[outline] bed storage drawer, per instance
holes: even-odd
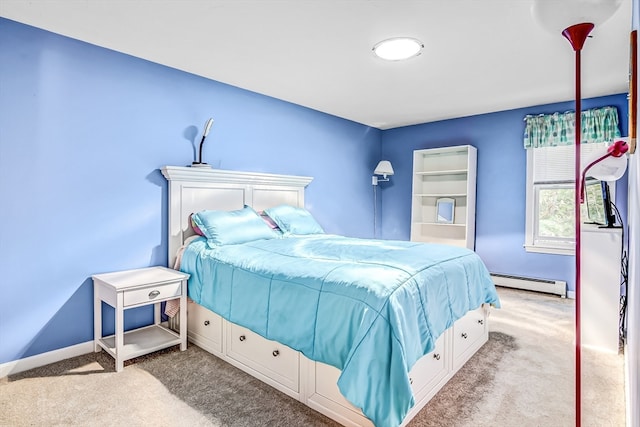
[[[486,311],[484,305],[475,310],[469,312],[455,323],[453,327],[453,342],[454,368],[465,363],[469,358],[488,338]]]
[[[277,342],[268,340],[257,334],[245,328],[229,322],[227,334],[227,357],[238,362],[259,374],[294,392],[299,392],[299,353],[284,345]]]
[[[414,396],[417,401],[423,398],[433,387],[437,383],[441,380],[446,377],[449,369],[448,356],[449,349],[447,345],[449,335],[445,332],[436,342],[434,350],[418,360],[411,370],[409,375]]]
[[[341,393],[337,385],[340,372],[337,368],[318,362],[309,361],[309,379],[310,377],[307,404],[313,408],[325,413],[327,409],[334,420],[337,413],[343,425],[373,426],[370,420],[365,417],[360,410],[351,404]],[[448,352],[449,335],[445,332],[436,342],[436,346],[434,350],[420,359],[416,363],[409,374],[412,389],[417,403],[429,394],[434,395],[437,391],[436,385],[447,379],[450,364]]]
[[[223,351],[223,319],[219,315],[192,301],[189,301],[187,309],[188,325],[188,339],[195,344],[216,355],[221,356]]]
[[[352,405],[340,392],[337,383],[341,371],[334,367],[320,362],[308,361],[308,369],[307,376],[309,380],[308,382],[307,399],[306,404],[312,408],[329,416],[346,426],[351,426],[374,427],[370,420],[363,415],[360,409]]]

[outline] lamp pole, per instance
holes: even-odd
[[[594,23],[580,23],[567,28],[561,33],[570,43],[575,52],[575,197],[574,205],[575,225],[575,396],[576,426],[581,427],[581,309],[581,217],[580,213],[581,177],[580,152],[581,136],[581,51],[588,35],[594,28]]]
[[[581,427],[581,237],[580,198],[582,187],[580,164],[581,122],[581,51],[586,40],[596,24],[602,23],[614,14],[623,0],[534,0],[532,11],[533,16],[546,28],[556,34],[560,32],[570,43],[575,53],[575,203],[575,309],[575,398],[576,426]]]

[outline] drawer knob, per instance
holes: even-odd
[[[462,333],[461,336],[462,338],[467,339],[468,337],[467,333]]]
[[[440,354],[436,353],[434,353],[433,358],[436,360],[440,360],[441,358]]]
[[[239,338],[240,341],[244,341],[246,340],[246,336],[244,335],[240,335]]]
[[[211,323],[210,322],[209,320],[205,320],[204,323],[205,326],[207,326]]]
[[[410,377],[409,380],[410,384],[413,384],[413,378]]]
[[[160,291],[156,290],[152,290],[148,295],[149,299],[153,299],[160,295]]]
[[[276,357],[281,353],[278,352],[280,351],[276,349],[276,351],[275,349],[272,353],[272,354],[275,358]]]
[[[484,324],[484,320],[483,319],[479,319],[481,320],[478,320],[478,324],[483,325]]]

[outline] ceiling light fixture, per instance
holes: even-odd
[[[420,55],[424,45],[422,42],[414,38],[404,37],[398,37],[381,41],[375,45],[372,49],[375,55],[384,60],[394,61],[405,60]]]

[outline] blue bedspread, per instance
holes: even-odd
[[[204,238],[197,239],[188,246],[183,256],[181,270],[190,274],[188,293],[193,300],[231,321],[254,331],[268,339],[276,340],[303,353],[310,359],[334,366],[343,370],[337,384],[344,396],[356,406],[379,427],[399,425],[414,403],[408,372],[419,358],[433,349],[436,339],[460,317],[484,303],[500,306],[494,285],[484,264],[472,250],[450,246],[410,242],[358,239],[332,235],[314,235],[252,242],[209,249]]]

